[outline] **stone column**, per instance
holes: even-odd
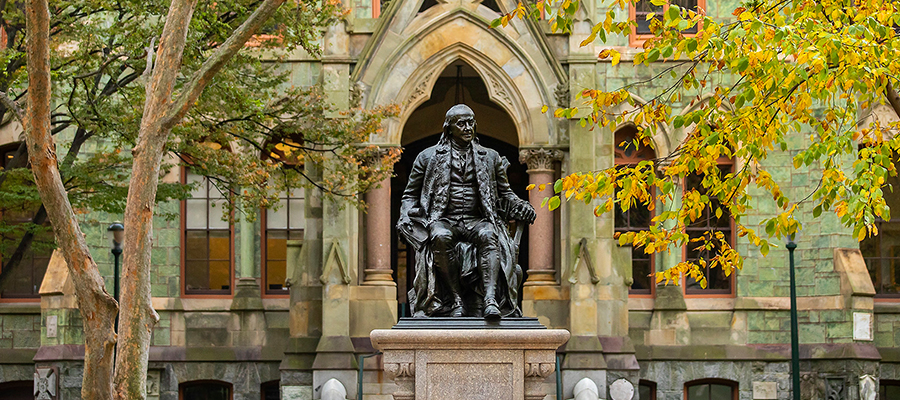
[[[390,174],[366,194],[367,211],[366,218],[366,265],[364,270],[365,274],[363,285],[390,286],[397,286],[392,277],[391,260],[391,189]],[[379,157],[387,155],[392,149],[386,148],[377,153]]]
[[[529,183],[538,186],[546,183],[551,191],[540,191],[536,188],[530,191],[529,200],[535,209],[537,217],[529,232],[529,252],[528,279],[524,285],[556,285],[553,251],[554,237],[554,219],[553,214],[547,207],[540,207],[543,198],[551,196],[554,174],[553,162],[563,159],[562,150],[541,148],[533,148],[520,150],[520,161],[526,164],[529,177]]]

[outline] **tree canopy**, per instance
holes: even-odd
[[[378,158],[372,148],[349,145],[366,142],[369,134],[380,128],[380,120],[396,111],[389,108],[370,110],[352,109],[340,118],[329,118],[336,113],[319,86],[292,86],[291,71],[278,61],[291,54],[320,55],[319,43],[324,27],[337,22],[344,14],[339,3],[328,2],[318,5],[300,1],[279,8],[260,34],[226,64],[169,138],[166,149],[173,157],[164,158],[163,174],[180,164],[190,165],[193,173],[209,176],[222,193],[231,193],[229,207],[222,210],[225,218],[246,214],[233,212],[236,205],[249,211],[245,217],[255,219],[258,207],[277,207],[278,193],[291,188],[320,187],[326,195],[356,201],[357,195],[382,178],[396,154]],[[51,129],[63,155],[59,166],[70,201],[76,209],[121,214],[124,210],[131,164],[130,150],[135,144],[142,117],[146,89],[169,2],[72,0],[50,5],[51,69],[54,90]],[[48,222],[27,165],[24,141],[0,173],[0,225],[0,252],[4,257],[0,281],[13,270],[30,247],[48,248]],[[193,15],[175,91],[181,91],[210,55],[260,2],[237,0],[199,4]],[[0,24],[6,32],[5,48],[0,49],[0,91],[9,95],[0,105],[0,123],[8,128],[17,123],[14,108],[28,96],[25,66],[25,27],[22,3],[8,2],[0,15]],[[303,171],[303,163],[323,164],[325,157],[339,157],[329,180],[309,178]],[[156,201],[185,199],[191,188],[181,183],[160,183]],[[280,154],[290,154],[290,163],[271,155]],[[177,212],[161,216],[175,219]]]
[[[889,187],[886,178],[898,174],[894,163],[900,153],[900,100],[895,89],[900,77],[900,3],[892,0],[743,0],[727,21],[713,19],[702,9],[686,9],[666,0],[649,0],[658,11],[645,15],[652,35],[638,48],[624,54],[621,48],[603,46],[611,38],[631,34],[638,21],[628,20],[628,10],[642,0],[611,0],[581,45],[600,46],[598,57],[616,65],[630,59],[635,68],[654,67],[651,79],[630,82],[621,88],[586,88],[578,94],[580,107],[556,109],[556,117],[579,118],[582,126],[617,127],[627,123],[635,124],[639,133],[632,142],[615,144],[629,147],[654,146],[653,137],[663,128],[685,132],[668,154],[630,166],[574,173],[557,181],[547,203],[552,210],[565,201],[583,201],[594,206],[596,216],[614,209],[616,203],[625,211],[637,204],[657,210],[648,230],[620,234],[618,243],[642,246],[650,254],[684,246],[702,246],[715,256],[695,262],[683,262],[655,275],[657,282],[679,282],[683,274],[704,282],[701,270],[708,266],[719,266],[728,274],[742,265],[742,256],[714,229],[699,238],[689,238],[684,229],[703,215],[721,217],[725,211],[733,217],[737,234],[766,254],[780,239],[798,232],[806,221],[833,212],[858,240],[877,234],[876,219],[891,219],[884,192],[899,189]],[[543,1],[521,5],[493,23],[505,26],[512,17],[536,17],[546,10],[553,31],[569,32],[584,19],[579,0]],[[794,168],[816,171],[817,185],[807,193],[794,192],[773,178],[772,167],[784,167],[767,159],[789,153]],[[774,202],[774,212],[757,219],[749,217],[764,200]],[[641,86],[655,91],[653,96],[642,102],[632,93]],[[731,172],[718,168],[718,159],[733,159],[738,166]],[[702,183],[696,187],[683,186],[682,182],[693,175]]]

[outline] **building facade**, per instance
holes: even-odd
[[[153,305],[161,317],[153,332],[147,389],[150,399],[319,399],[324,382],[337,378],[351,398],[389,399],[394,384],[385,380],[368,337],[370,330],[390,327],[408,313],[411,255],[392,229],[399,213],[399,197],[416,154],[437,141],[445,111],[455,103],[466,103],[475,111],[481,143],[496,149],[511,162],[508,174],[515,191],[538,207],[547,192],[526,192],[527,184],[548,184],[566,173],[608,168],[668,156],[685,135],[684,130],[661,126],[651,148],[636,152],[616,146],[637,133],[633,124],[593,129],[580,125],[580,116],[560,120],[541,110],[579,104],[575,95],[585,88],[615,89],[650,78],[665,67],[662,62],[646,67],[597,59],[602,44],[578,45],[607,10],[601,3],[582,3],[572,34],[551,33],[545,23],[515,19],[506,27],[490,29],[490,22],[516,6],[511,0],[393,0],[388,4],[354,0],[347,21],[326,31],[321,60],[296,51],[281,58],[294,86],[323,83],[328,99],[340,108],[401,104],[401,111],[369,144],[405,149],[392,178],[364,195],[370,206],[366,213],[326,200],[313,189],[284,194],[279,211],[260,210],[260,219],[229,224],[215,214],[224,197],[185,167],[170,174],[165,180],[200,183],[189,200],[159,204],[160,210],[180,214],[180,220],[155,220],[152,255]],[[677,286],[656,286],[647,274],[707,255],[692,249],[648,256],[639,249],[619,246],[614,234],[647,227],[653,212],[645,208],[593,217],[591,206],[570,202],[554,212],[538,208],[538,220],[526,230],[519,259],[528,276],[521,291],[523,312],[551,328],[568,329],[573,336],[559,352],[561,379],[547,379],[548,399],[555,399],[558,384],[565,400],[573,397],[574,384],[588,377],[606,399],[613,383],[627,381],[635,390],[633,399],[786,399],[791,396],[788,253],[782,246],[765,257],[735,232],[730,217],[706,215],[687,232],[697,236],[710,229],[723,232],[746,259],[742,270],[727,276],[719,270],[709,271],[706,289],[688,280]],[[865,390],[879,390],[881,398],[900,398],[900,320],[898,224],[882,221],[881,236],[858,243],[835,216],[804,210],[796,257],[803,399],[861,399]],[[65,263],[59,255],[37,251],[28,259],[32,272],[17,274],[13,288],[0,293],[0,392],[28,398],[37,386],[43,399],[79,398],[83,355],[82,322]],[[818,184],[816,169],[794,170],[791,158],[805,138],[789,138],[789,151],[774,153],[765,161],[777,183],[790,195],[808,193]],[[112,293],[113,261],[106,229],[119,215],[84,213],[82,226]],[[698,7],[714,18],[728,20],[736,0],[685,0],[685,7]],[[641,23],[631,35],[608,38],[626,59],[637,52],[645,33]],[[0,133],[0,154],[6,161],[21,139],[20,132],[9,127]],[[775,213],[775,202],[758,195],[747,225]],[[652,98],[665,82],[635,87],[634,98]],[[631,9],[617,14],[642,22],[649,9]],[[742,160],[721,160],[720,169],[736,168]],[[672,106],[685,113],[703,101]],[[895,194],[888,203],[900,205]]]

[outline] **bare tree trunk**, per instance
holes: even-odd
[[[85,352],[82,399],[111,399],[113,366],[112,358],[116,341],[113,325],[117,310],[116,303],[105,290],[104,283],[96,264],[92,258],[69,201],[59,173],[54,142],[50,133],[50,110],[51,88],[49,54],[49,9],[47,0],[26,0],[27,42],[27,64],[29,87],[29,103],[26,113],[25,133],[29,156],[37,187],[54,229],[55,234],[73,280],[84,325]]]
[[[120,340],[117,353],[115,385],[117,399],[144,399],[151,333],[158,317],[151,303],[150,277],[152,220],[162,157],[170,132],[181,120],[219,70],[243,47],[246,42],[274,13],[285,0],[265,0],[254,12],[208,59],[186,85],[180,96],[172,102],[172,93],[179,71],[188,28],[197,0],[173,0],[166,21],[160,41],[158,54],[148,86],[141,126],[136,146],[133,150],[133,165],[124,219],[126,230],[124,245],[123,275],[121,295],[122,313],[120,317]]]

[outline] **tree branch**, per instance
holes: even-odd
[[[185,87],[184,91],[174,102],[163,122],[164,129],[170,129],[179,123],[189,109],[197,100],[212,78],[238,51],[242,49],[247,41],[275,12],[285,0],[265,0],[251,15],[202,65]]]

